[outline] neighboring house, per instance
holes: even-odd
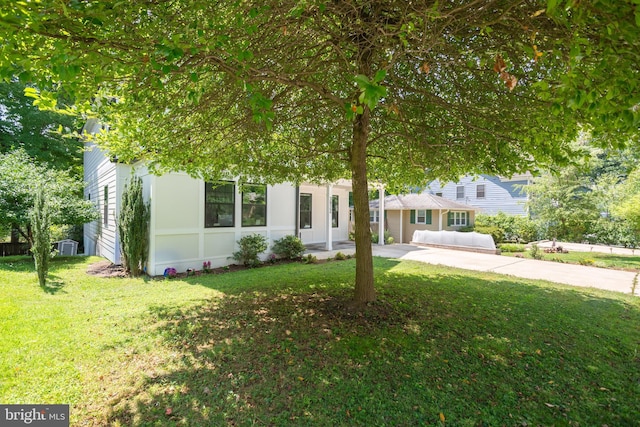
[[[530,183],[533,177],[529,173],[516,175],[509,178],[485,175],[475,176],[465,176],[458,183],[451,182],[443,184],[438,181],[434,181],[428,185],[427,191],[450,200],[480,208],[482,213],[492,215],[501,212],[513,215],[528,216],[526,207],[527,195],[523,187]]]
[[[347,240],[349,228],[349,201],[350,183],[346,181],[327,186],[283,184],[268,186],[259,184],[245,185],[243,194],[235,181],[224,181],[216,186],[183,173],[170,173],[160,176],[154,175],[141,163],[127,165],[111,161],[104,152],[91,143],[87,143],[84,157],[85,197],[95,202],[101,213],[101,220],[85,225],[85,255],[100,255],[117,264],[121,263],[120,247],[116,225],[124,186],[133,174],[141,178],[143,183],[143,195],[150,205],[150,236],[147,272],[150,276],[163,275],[165,268],[171,267],[182,273],[190,268],[201,269],[204,261],[210,261],[213,268],[236,262],[229,257],[238,249],[236,242],[243,236],[256,233],[267,237],[270,248],[273,241],[288,235],[297,235],[306,243],[323,243],[330,251],[333,241]],[[99,131],[99,125],[92,122],[85,126],[85,132]]]
[[[411,241],[414,231],[421,230],[439,231],[443,230],[454,231],[474,223],[477,208],[456,202],[425,192],[418,194],[410,194],[398,196],[393,195],[385,197],[383,206],[384,214],[385,228],[394,239],[395,243],[407,243]],[[380,200],[370,201],[370,220],[374,233],[378,229],[380,218],[379,210]]]

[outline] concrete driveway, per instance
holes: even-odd
[[[404,244],[396,244],[385,246],[373,245],[373,252],[374,256],[415,261],[470,270],[491,272],[529,279],[538,279],[575,286],[590,287],[631,294],[633,290],[634,281],[640,281],[638,273],[585,266],[496,255],[483,254],[463,251],[426,247]],[[319,258],[325,258],[334,256],[336,251],[329,252],[313,252]],[[353,249],[342,249],[343,253],[353,253]],[[640,295],[640,282],[638,288],[634,295]]]

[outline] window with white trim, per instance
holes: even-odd
[[[459,211],[457,212],[453,212],[453,224],[451,225],[460,226],[466,226],[467,224],[467,212],[463,211]]]
[[[377,210],[370,210],[370,223],[378,223],[379,221],[379,211]]]
[[[476,198],[479,199],[484,199],[485,197],[485,184],[478,184],[476,187]]]
[[[456,199],[464,199],[465,197],[465,190],[464,186],[457,186],[456,189]]]
[[[425,210],[417,210],[416,221],[416,223],[421,224],[426,224],[427,211]]]

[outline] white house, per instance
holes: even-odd
[[[427,191],[438,196],[464,204],[479,208],[482,213],[491,215],[502,212],[507,214],[525,216],[529,214],[526,207],[527,195],[523,187],[530,183],[533,177],[530,173],[514,175],[510,178],[486,175],[474,176],[468,175],[455,182],[442,183],[438,181],[431,182],[427,187]]]
[[[150,237],[147,273],[153,276],[163,274],[165,268],[171,267],[182,273],[190,268],[201,269],[203,262],[210,261],[213,268],[234,263],[229,257],[237,248],[237,242],[242,236],[256,233],[264,235],[270,244],[286,235],[298,235],[305,244],[322,243],[331,251],[333,241],[347,240],[349,231],[349,202],[350,182],[345,181],[323,186],[305,184],[298,186],[288,183],[270,186],[257,183],[244,186],[244,193],[234,181],[219,182],[214,185],[182,173],[170,173],[160,176],[150,173],[143,163],[127,165],[111,161],[107,155],[92,143],[87,143],[84,156],[85,197],[95,202],[101,213],[100,220],[84,225],[85,255],[100,255],[117,264],[121,262],[116,220],[124,187],[132,174],[141,178],[143,183],[143,195],[150,205]],[[97,132],[100,125],[91,121],[84,129],[88,132]]]

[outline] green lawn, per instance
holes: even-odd
[[[640,271],[640,255],[634,256],[602,253],[600,252],[577,252],[571,251],[568,253],[544,253],[541,248],[540,250],[544,260],[566,263],[586,265],[604,268],[617,269],[633,271]],[[502,255],[509,256],[516,256],[516,254],[530,258],[529,251],[525,252],[503,252]],[[637,252],[640,254],[640,250]]]
[[[200,276],[182,280],[100,279],[85,274],[88,265],[99,258],[58,259],[51,265],[53,286],[45,291],[39,288],[29,262],[0,260],[0,403],[71,403],[72,425],[194,425],[305,425],[314,426],[365,425],[534,426],[538,425],[613,426],[637,425],[640,416],[640,298],[630,296],[393,260],[375,259],[379,301],[361,312],[353,310],[349,302],[355,265],[353,260],[312,265],[288,264],[226,274]]]

